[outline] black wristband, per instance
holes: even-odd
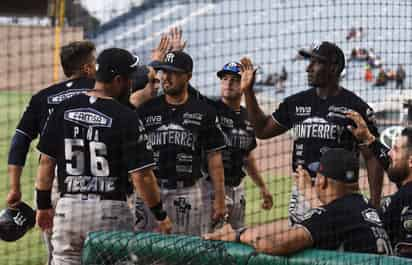
[[[37,209],[42,210],[50,209],[52,208],[51,197],[51,190],[47,191],[44,191],[36,189],[36,197]]]
[[[163,209],[163,205],[162,201],[159,201],[159,203],[153,207],[150,208],[151,211],[155,217],[157,221],[162,221],[166,219],[167,215],[166,211]]]
[[[236,242],[240,243],[241,241],[241,235],[248,229],[245,227],[241,227],[243,228],[236,229],[235,232],[236,233],[235,242]]]
[[[388,153],[390,149],[388,148],[379,141],[379,139],[374,139],[376,140],[369,145],[369,148],[378,160],[381,165],[385,171],[388,170],[390,163],[391,162],[389,157]]]

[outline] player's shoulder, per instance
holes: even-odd
[[[73,96],[84,92],[93,88],[96,80],[83,77],[79,78],[66,80],[51,85],[39,91],[33,95],[33,99],[36,100],[47,101],[46,104],[59,104],[63,101]]]
[[[344,98],[346,102],[352,102],[356,104],[359,104],[364,107],[369,107],[369,105],[358,95],[354,92],[342,87],[342,91],[340,95],[340,96],[343,100]]]
[[[283,101],[284,103],[295,104],[293,103],[303,102],[301,101],[309,102],[312,97],[316,96],[316,88],[311,88],[304,90],[291,95],[284,98]]]
[[[216,107],[217,107],[216,103],[212,103],[211,105],[211,100],[206,101],[206,100],[197,98],[192,96],[189,96],[189,101],[187,105],[187,109],[191,110],[189,111],[194,111],[203,113],[207,114],[216,115],[217,111]]]

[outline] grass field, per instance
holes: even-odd
[[[7,173],[7,155],[11,137],[13,134],[18,121],[31,95],[30,93],[10,92],[0,92],[0,146],[0,178],[2,178],[0,183],[0,204],[2,209],[6,206],[5,201],[9,185]],[[18,241],[11,243],[0,241],[0,264],[9,265],[36,265],[45,264],[46,258],[45,250],[42,243],[41,235],[38,229],[34,229]],[[22,186],[23,200],[33,206],[33,198],[34,178],[36,170],[37,156],[35,149],[35,144],[32,144],[23,174],[22,181]]]
[[[31,95],[29,93],[7,92],[0,92],[0,125],[2,129],[0,131],[0,158],[2,162],[0,164],[0,178],[2,178],[0,186],[0,204],[2,209],[6,206],[5,199],[8,191],[7,162],[7,156],[10,140],[13,134],[18,121]],[[246,221],[248,225],[262,223],[287,216],[287,207],[289,198],[290,182],[290,178],[276,177],[269,174],[264,174],[264,177],[274,197],[274,206],[272,210],[268,211],[263,211],[260,207],[261,202],[259,192],[256,186],[247,178],[245,183],[247,206]],[[12,243],[0,242],[0,265],[38,265],[45,264],[46,258],[46,254],[39,231],[39,229],[35,228],[18,241]],[[23,200],[33,206],[33,195],[34,179],[37,166],[37,153],[35,150],[35,143],[32,143],[28,159],[23,173],[22,184]]]

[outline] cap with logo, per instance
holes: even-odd
[[[25,202],[20,202],[12,208],[7,208],[0,212],[0,240],[9,241],[9,242],[17,240],[24,236],[27,231],[34,227],[35,223],[35,211],[29,206]]]
[[[138,65],[140,60],[139,57],[132,54],[128,51],[123,49],[117,48],[110,48],[102,51],[99,55],[96,61],[96,76],[97,80],[104,81],[108,82],[112,80],[116,75],[129,76],[136,71]]]
[[[190,55],[182,51],[172,51],[174,52],[167,53],[163,62],[159,62],[155,64],[151,64],[155,70],[161,70],[177,72],[186,73],[191,73],[193,70],[193,61]]]
[[[354,153],[342,148],[330,148],[323,153],[320,159],[320,162],[316,162],[309,165],[308,167],[311,171],[315,171],[329,178],[331,178],[341,182],[348,183],[357,183],[359,176],[359,160]]]
[[[239,77],[241,76],[240,73],[241,68],[240,67],[240,63],[236,62],[230,62],[226,64],[225,64],[221,70],[217,72],[217,76],[220,78],[222,78],[224,74],[229,74],[234,75]]]
[[[306,49],[299,50],[299,54],[304,57],[307,58],[315,58],[327,63],[336,64],[338,65],[338,73],[340,74],[343,70],[345,67],[345,57],[343,52],[336,44],[329,42],[324,41],[320,44],[315,46],[312,50],[304,50]]]

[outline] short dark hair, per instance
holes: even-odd
[[[404,128],[401,132],[401,136],[403,136],[407,137],[407,147],[409,151],[412,151],[412,127],[408,127]]]
[[[64,73],[67,77],[71,76],[81,69],[82,66],[90,60],[90,56],[92,52],[96,50],[95,44],[90,41],[85,40],[83,41],[75,41],[61,47],[60,53],[60,57],[61,63]]]

